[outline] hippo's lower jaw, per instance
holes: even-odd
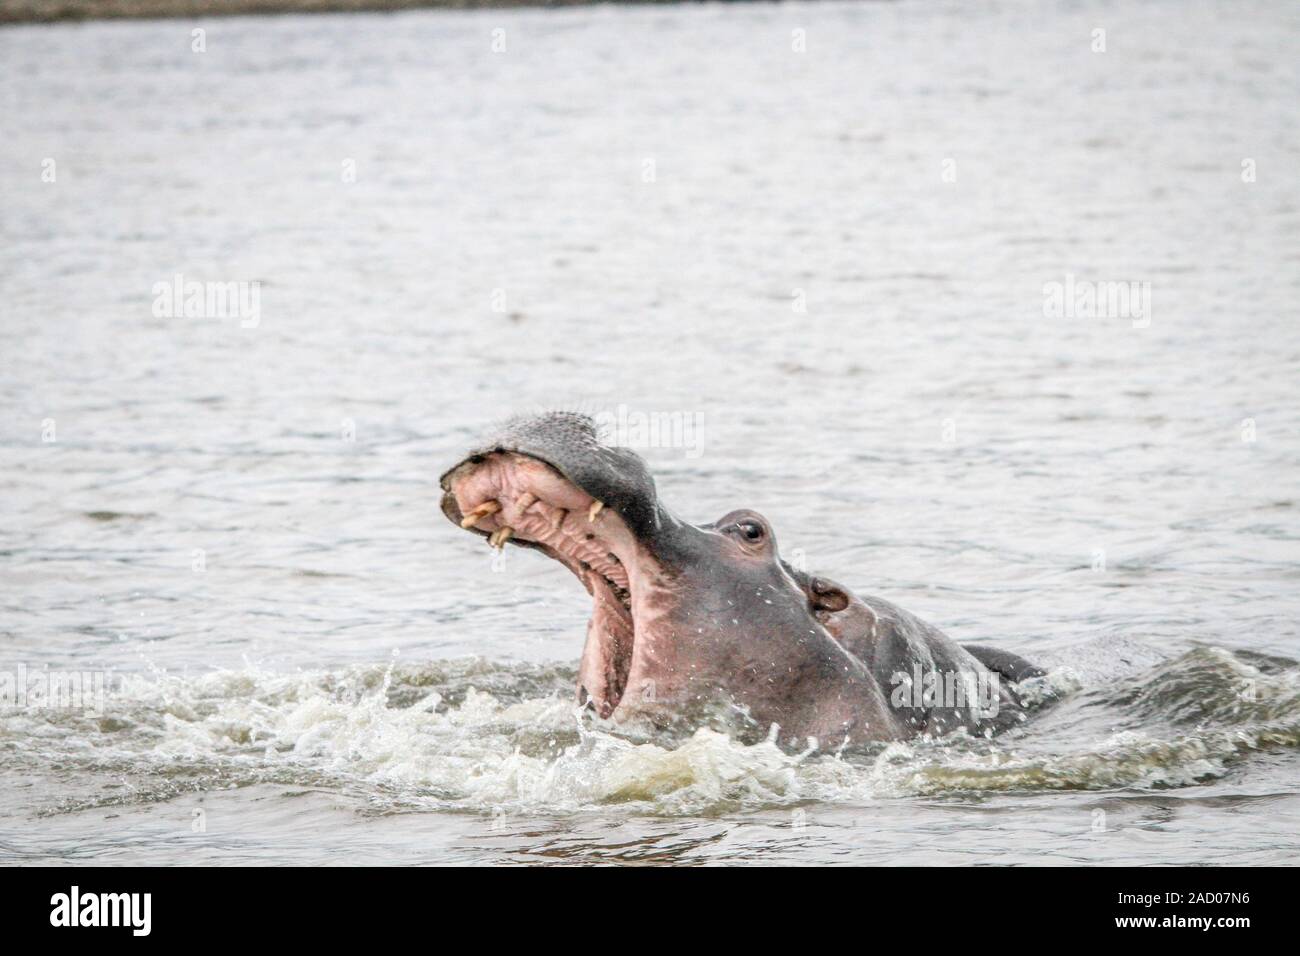
[[[448,517],[502,548],[507,541],[541,551],[571,569],[594,599],[579,676],[579,699],[607,718],[618,706],[626,691],[637,639],[637,620],[652,617],[646,605],[647,592],[662,590],[662,568],[644,549],[619,515],[539,459],[516,452],[501,451],[469,459],[448,473],[443,508]]]

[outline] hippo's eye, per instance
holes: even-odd
[[[732,539],[749,553],[771,557],[774,553],[776,541],[768,523],[761,515],[747,509],[730,512],[711,526],[720,533]]]

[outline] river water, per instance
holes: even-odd
[[[1300,840],[1300,506],[1297,58],[1300,8],[1288,3],[979,4],[902,2],[516,10],[70,24],[0,29],[0,311],[0,692],[0,860],[7,862],[1237,863],[1293,863]],[[1062,700],[1014,733],[803,757],[706,729],[672,743],[640,741],[575,715],[572,685],[590,600],[565,569],[517,549],[502,562],[438,513],[436,478],[492,420],[552,406],[625,414],[699,426],[688,438],[641,448],[670,507],[698,522],[747,505],[771,518],[786,555],[930,620],[959,640],[999,645],[1046,664]],[[165,291],[176,283],[241,283],[235,314],[187,313]],[[83,698],[57,704],[40,690],[84,674]]]

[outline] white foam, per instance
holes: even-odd
[[[783,752],[772,740],[746,744],[707,726],[674,743],[630,739],[575,709],[568,689],[572,674],[470,660],[402,667],[375,665],[284,674],[249,667],[186,676],[155,672],[126,675],[110,697],[108,723],[54,712],[0,710],[0,735],[23,741],[23,753],[55,763],[84,762],[96,769],[121,765],[134,773],[168,777],[183,767],[204,787],[215,776],[234,785],[268,779],[358,791],[377,804],[560,814],[596,808],[651,814],[705,814],[735,807],[779,807],[810,800],[858,803],[875,798],[977,791],[1186,786],[1223,776],[1237,754],[1265,743],[1296,743],[1295,674],[1268,676],[1229,655],[1198,650],[1161,669],[1140,690],[1160,703],[1162,688],[1180,691],[1182,681],[1204,678],[1203,669],[1249,677],[1263,688],[1262,714],[1281,708],[1282,722],[1239,724],[1237,717],[1184,730],[1130,729],[1082,739],[1027,725],[1015,735],[989,741],[960,734],[882,746],[868,753],[801,755]],[[1038,680],[1055,693],[1077,685],[1077,679],[1063,669]],[[1209,701],[1207,714],[1220,714],[1224,706]]]

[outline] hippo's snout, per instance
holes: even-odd
[[[610,447],[600,443],[593,420],[585,415],[568,412],[550,412],[537,415],[512,418],[499,429],[496,435],[473,451],[460,463],[441,476],[445,512],[456,481],[492,456],[512,454],[546,464],[558,476],[591,499],[617,512],[636,534],[649,537],[662,522],[653,478],[641,457],[629,449]],[[448,512],[449,519],[461,521]]]

